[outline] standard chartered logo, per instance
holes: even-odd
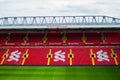
[[[18,50],[11,52],[11,53],[9,57],[10,58],[6,60],[8,61],[11,62],[9,61],[14,61],[18,62],[20,57],[21,52],[20,52]]]
[[[61,52],[63,51],[61,50],[58,51],[53,54],[55,54],[54,58],[54,62],[61,61],[65,62],[65,52]]]
[[[107,52],[102,51],[104,50],[100,50],[96,53],[97,55],[98,61],[101,61],[99,62],[106,60],[104,61],[108,61],[109,63],[110,60],[108,55]]]

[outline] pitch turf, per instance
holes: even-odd
[[[0,66],[0,80],[120,80],[120,66],[71,66],[73,67],[69,66],[48,66],[50,67],[44,66]]]

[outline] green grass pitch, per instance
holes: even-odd
[[[0,80],[120,80],[120,66],[0,66]]]

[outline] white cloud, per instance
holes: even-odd
[[[5,0],[0,0],[0,2],[3,2]]]
[[[0,0],[0,17],[7,16],[28,16],[33,15],[31,16],[38,15],[36,16],[41,15],[39,16],[44,15],[50,15],[48,16],[53,15],[107,15],[111,16],[120,17],[120,7],[119,9],[120,0],[108,1],[110,0]]]

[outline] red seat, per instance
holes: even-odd
[[[70,44],[77,44],[77,45],[82,43],[81,36],[82,38],[82,34],[80,33],[69,33],[66,35],[67,39],[67,43]]]
[[[31,33],[29,34],[28,35],[28,39],[27,44],[34,45],[38,45],[43,43],[42,39],[44,35],[45,34],[39,33]]]
[[[116,32],[108,32],[110,33],[105,33],[106,38],[106,42],[113,44],[120,44],[120,33]]]
[[[6,38],[8,34],[3,34],[5,33],[1,34],[0,35],[0,45],[4,45],[6,40]]]
[[[4,53],[7,51],[7,47],[6,49],[2,48],[0,48],[0,64],[2,62]]]
[[[24,38],[26,34],[20,33],[12,33],[14,34],[10,34],[10,40],[8,41],[8,45],[22,45],[20,44],[24,43]]]
[[[66,43],[64,44],[83,44],[83,35],[86,40],[86,42],[84,43],[89,44],[98,44],[96,45],[101,44],[120,44],[120,33],[118,32],[106,32],[105,34],[105,31],[102,35],[102,33],[85,33],[85,35],[82,33],[66,33],[66,35],[63,34],[65,33],[47,33],[47,36],[46,33],[30,33],[28,34],[28,38],[26,42],[27,45],[36,45],[43,44],[43,39],[46,34],[46,38],[44,39],[47,39],[45,44],[52,45],[56,44],[60,45],[64,43],[63,41],[63,37],[66,37]],[[24,44],[24,40],[26,35],[26,33],[13,33],[11,34],[10,34],[10,38],[7,45],[19,45]],[[9,35],[7,34],[0,34],[0,45],[5,44],[6,40],[6,39]],[[104,40],[105,38],[105,40],[103,43],[102,36]]]
[[[102,43],[101,37],[101,33],[86,33],[85,35],[87,39],[86,42],[88,44],[100,44],[101,41]]]
[[[49,33],[51,34],[47,34],[47,40],[48,38],[47,43],[48,44],[54,44],[52,45],[56,44],[60,44],[58,45],[62,44],[62,38],[63,34],[57,33]]]
[[[71,54],[73,55],[72,60],[72,65],[93,65],[93,63],[92,58],[90,54],[94,54],[95,55],[94,57],[94,61],[95,65],[116,65],[114,58],[110,55],[112,55],[112,50],[110,49],[113,49],[115,54],[117,55],[116,59],[117,59],[118,64],[120,64],[120,54],[119,56],[120,51],[120,47],[118,46],[111,46],[113,47],[109,46],[6,46],[8,47],[4,46],[4,48],[9,49],[8,53],[10,55],[4,60],[3,65],[22,65],[22,64],[24,60],[24,65],[47,65],[49,60],[49,66],[50,65],[69,65],[71,64],[69,54]],[[2,62],[2,55],[7,51],[5,50],[0,50],[1,54],[0,55],[0,59]],[[10,61],[10,56],[16,53],[17,50],[17,54],[16,55],[12,56],[17,59],[19,60],[17,61],[14,59]],[[53,55],[50,57],[50,61],[47,56],[49,53]],[[26,52],[28,55],[28,57],[24,58],[23,56]],[[22,54],[18,54],[19,52]],[[2,46],[1,48],[3,48]],[[28,53],[27,51],[28,49]],[[92,53],[91,51],[92,49]],[[99,51],[99,55],[98,53]],[[23,59],[25,58],[25,60]]]
[[[47,57],[46,57],[49,52],[49,48],[29,48],[29,52],[28,53],[29,55],[25,62],[25,65],[47,65],[47,59],[48,61]]]

